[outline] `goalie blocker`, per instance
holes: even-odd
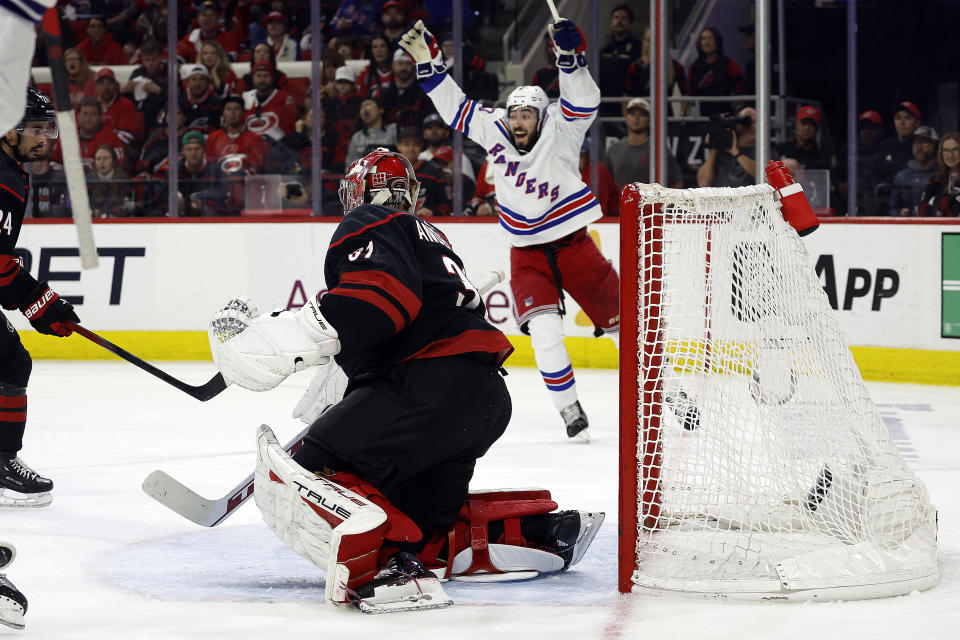
[[[573,511],[556,512],[557,505],[544,489],[505,490],[471,493],[454,526],[425,542],[417,525],[393,505],[374,486],[352,474],[340,472],[328,476],[312,473],[295,462],[281,447],[267,425],[258,429],[258,455],[255,479],[255,499],[268,526],[292,549],[326,571],[325,601],[336,605],[353,604],[366,613],[379,613],[450,606],[453,602],[442,590],[441,579],[489,581],[524,579],[567,569],[580,561],[603,522],[604,514]]]

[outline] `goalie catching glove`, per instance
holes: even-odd
[[[214,361],[226,381],[254,391],[266,391],[274,388],[291,374],[311,366],[326,363],[341,350],[337,332],[322,315],[316,302],[312,300],[295,313],[287,311],[276,311],[269,314],[257,315],[257,309],[246,297],[230,300],[211,320],[208,335]]]
[[[411,56],[415,62],[418,80],[423,80],[432,76],[445,73],[446,67],[437,39],[427,30],[422,20],[418,20],[409,30],[402,35],[399,41],[399,46]]]

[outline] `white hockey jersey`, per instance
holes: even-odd
[[[521,155],[511,142],[505,109],[487,109],[467,97],[448,74],[428,78],[421,83],[442,117],[447,123],[484,147],[488,155],[488,164],[493,170],[500,225],[506,232],[513,246],[527,246],[547,243],[563,237],[602,217],[600,204],[588,186],[582,181],[579,165],[580,148],[587,130],[595,117],[600,100],[600,91],[585,65],[560,72],[560,100],[549,105],[538,140],[530,152]]]

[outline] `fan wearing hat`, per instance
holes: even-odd
[[[187,65],[182,72],[186,86],[186,91],[181,94],[179,102],[184,111],[187,126],[192,129],[202,130],[206,134],[210,133],[218,126],[221,112],[221,101],[215,94],[209,76],[209,72],[203,64]]]
[[[896,135],[882,141],[878,147],[877,156],[873,168],[875,184],[884,183],[888,185],[897,172],[905,168],[912,157],[912,142],[913,134],[921,122],[921,111],[915,103],[910,101],[902,101],[893,108],[893,122]]]
[[[940,137],[936,130],[928,126],[919,126],[914,130],[911,148],[912,158],[906,167],[894,176],[891,188],[889,204],[889,215],[894,216],[917,215],[917,211],[927,184],[937,171],[937,149]]]
[[[446,170],[439,164],[431,160],[420,159],[420,154],[424,147],[424,142],[420,129],[415,126],[409,126],[401,129],[397,138],[397,150],[408,159],[413,167],[420,184],[416,214],[422,216],[450,216],[452,211],[451,191]]]
[[[216,216],[225,204],[223,200],[225,196],[219,183],[222,176],[216,169],[216,165],[207,162],[205,136],[200,131],[190,130],[183,135],[181,141],[182,156],[178,165],[179,176],[178,187],[181,216]]]
[[[437,113],[430,113],[423,119],[422,128],[425,146],[420,155],[420,159],[427,160],[432,159],[440,148],[452,145],[452,132],[450,128]],[[461,157],[461,169],[464,185],[464,193],[473,193],[476,181],[476,174],[469,158],[464,150]]]
[[[296,118],[296,106],[292,98],[285,90],[276,88],[275,66],[268,62],[260,62],[253,65],[251,73],[253,88],[242,93],[245,109],[245,121],[247,129],[258,135],[277,142],[294,131]]]
[[[188,61],[195,62],[199,61],[200,48],[203,43],[210,40],[216,40],[228,54],[231,60],[236,60],[239,46],[236,35],[232,32],[223,29],[221,23],[221,9],[219,3],[215,0],[205,0],[199,4],[196,21],[197,27],[192,30],[178,42],[178,52]]]
[[[391,42],[396,42],[403,34],[406,30],[408,25],[407,10],[404,3],[398,0],[388,0],[382,4],[380,17],[382,32]]]
[[[290,62],[298,60],[300,56],[299,46],[296,40],[289,36],[287,32],[288,26],[288,17],[280,11],[271,11],[263,19],[263,25],[267,34],[266,42],[275,52],[276,62]]]
[[[435,111],[425,93],[417,81],[413,59],[401,49],[394,50],[392,65],[393,81],[384,89],[380,91],[380,101],[383,106],[388,121],[402,123],[408,125],[418,122],[423,114]]]
[[[857,172],[857,215],[868,216],[885,214],[887,209],[887,200],[881,201],[875,191],[876,181],[872,171],[880,143],[883,137],[884,125],[884,119],[879,112],[871,109],[861,113],[858,119]],[[841,167],[838,173],[842,176],[846,174],[845,170]],[[840,186],[841,191],[847,187],[845,181]],[[843,161],[842,155],[838,160]]]
[[[99,70],[96,79],[96,93],[102,109],[102,118],[105,125],[113,128],[124,143],[128,145],[139,145],[143,139],[143,115],[136,110],[136,105],[128,98],[120,95],[119,86],[113,71],[108,67],[104,67]]]
[[[341,122],[349,120],[355,121],[359,119],[359,110],[363,99],[359,93],[356,81],[356,73],[352,67],[342,66],[335,71],[334,91],[330,94],[323,98],[323,107],[325,115],[333,122]]]
[[[617,186],[621,190],[625,185],[635,182],[649,182],[650,144],[649,132],[650,114],[650,104],[646,98],[634,97],[627,102],[624,109],[627,132],[627,136],[610,146],[607,152],[607,162]],[[683,188],[682,172],[673,154],[668,151],[668,187],[673,188]]]
[[[794,140],[782,143],[777,148],[777,154],[781,160],[793,159],[803,168],[810,170],[832,169],[833,164],[832,159],[821,149],[817,141],[822,119],[820,110],[812,105],[805,105],[798,108],[795,123]]]

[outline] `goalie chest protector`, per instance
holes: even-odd
[[[351,379],[359,373],[418,358],[453,356],[465,354],[500,365],[513,349],[505,335],[485,319],[485,307],[479,294],[468,280],[462,262],[443,233],[431,224],[409,213],[389,207],[366,204],[347,214],[333,235],[325,261],[324,273],[328,289],[320,301],[321,310],[340,335],[342,349],[336,360]]]

